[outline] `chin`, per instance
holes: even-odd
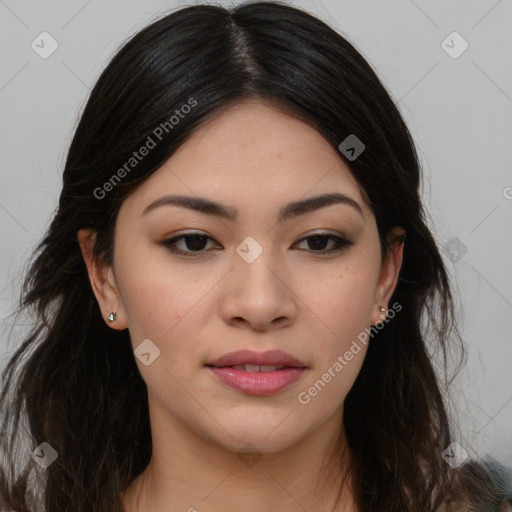
[[[276,428],[278,423],[272,425],[267,423],[260,425],[250,422],[250,425],[246,424],[239,428],[230,425],[226,426],[226,430],[233,436],[227,434],[220,439],[216,438],[210,438],[228,450],[238,453],[260,453],[262,454],[279,452],[288,448],[300,440],[302,437],[296,428],[290,428],[290,424],[285,428]]]

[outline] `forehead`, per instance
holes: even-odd
[[[351,196],[365,208],[358,184],[337,150],[316,130],[306,122],[282,110],[276,105],[266,101],[251,99],[231,105],[198,128],[178,149],[161,168],[142,184],[128,200],[141,211],[147,203],[166,192],[176,192],[215,198],[224,202],[237,205],[241,211],[246,203],[254,211],[257,198],[257,208],[265,208],[275,203],[282,203],[310,195],[338,191]]]

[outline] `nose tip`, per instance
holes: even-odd
[[[221,306],[221,314],[225,322],[230,324],[248,328],[260,332],[270,329],[281,328],[291,324],[297,313],[297,308],[290,290],[290,286],[272,270],[266,254],[262,250],[258,256],[249,263],[242,255],[230,273],[229,282]],[[250,254],[252,242],[248,241],[247,246]],[[244,248],[242,243],[239,247]]]

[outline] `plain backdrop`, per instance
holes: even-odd
[[[512,2],[505,0],[462,1],[424,0],[361,1],[353,0],[305,0],[289,2],[318,16],[351,41],[370,62],[397,103],[414,137],[424,170],[422,194],[425,206],[432,216],[433,229],[460,297],[463,335],[469,348],[469,358],[452,394],[463,429],[456,441],[473,457],[493,456],[511,466],[512,462],[512,336],[509,322],[512,318],[512,172],[511,168],[512,118],[512,75],[509,56],[512,48]],[[7,344],[8,315],[18,302],[23,264],[46,229],[57,204],[66,154],[79,114],[95,80],[117,48],[132,34],[176,7],[201,3],[157,0],[45,0],[0,0],[0,40],[1,58],[0,81],[1,156],[0,219],[1,238],[0,261],[0,312],[3,328],[0,343],[1,369],[15,346]],[[57,48],[48,58],[42,58],[41,37],[47,52],[57,43]],[[14,333],[23,333],[24,324],[14,325]],[[239,2],[217,2],[225,7]],[[32,48],[39,40],[39,52]]]

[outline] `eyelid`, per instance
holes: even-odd
[[[350,240],[350,237],[339,231],[337,231],[325,229],[318,228],[318,229],[311,232],[307,232],[298,239],[298,241],[314,236],[318,235],[325,236],[331,236],[340,238],[344,239],[348,241]]]

